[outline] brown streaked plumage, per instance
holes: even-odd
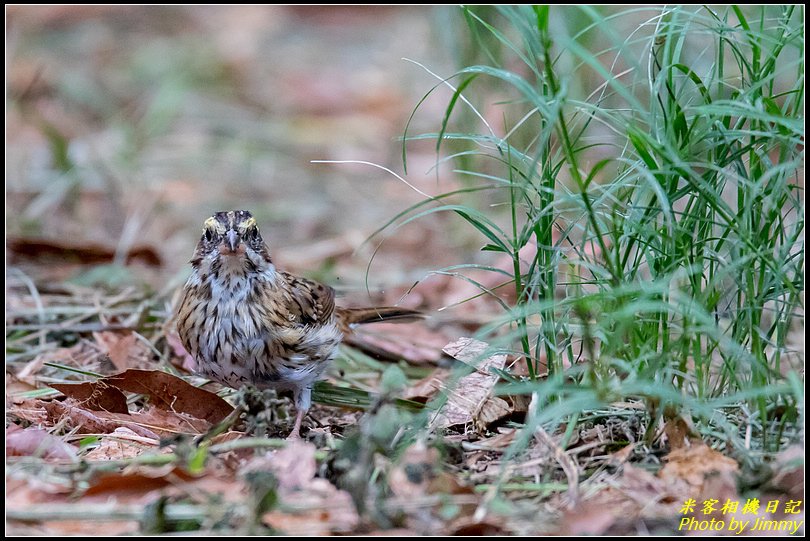
[[[184,287],[177,313],[178,332],[184,346],[197,362],[197,373],[234,389],[246,385],[292,391],[297,409],[296,420],[290,437],[297,438],[303,416],[310,407],[312,386],[322,375],[335,355],[342,337],[356,324],[393,320],[407,321],[422,317],[419,312],[393,307],[350,309],[336,307],[334,290],[328,286],[278,270],[273,264],[267,247],[260,234],[255,220],[249,212],[241,210],[217,213],[205,222],[202,235],[191,261],[193,270]]]

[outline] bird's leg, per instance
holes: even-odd
[[[300,429],[303,419],[311,405],[311,394],[312,390],[310,386],[299,389],[294,389],[294,400],[297,414],[292,431],[287,439],[290,440],[301,440]]]
[[[304,415],[305,417],[306,412],[301,409],[297,409],[296,417],[293,428],[291,432],[287,438],[289,440],[301,440],[300,432],[300,428]]]

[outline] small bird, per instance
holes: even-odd
[[[335,292],[331,287],[278,270],[275,266],[253,216],[245,209],[216,213],[205,221],[201,237],[190,262],[193,270],[184,287],[177,311],[177,328],[183,345],[197,363],[197,373],[221,384],[237,389],[248,384],[260,389],[292,390],[297,413],[289,439],[298,439],[302,420],[311,404],[312,385],[321,377],[336,354],[343,336],[358,324],[386,321],[409,321],[423,318],[422,312],[396,307],[347,309],[335,306]]]

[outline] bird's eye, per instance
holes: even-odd
[[[213,239],[213,234],[211,230],[210,229],[206,229],[204,234],[205,236],[206,241],[211,242]]]

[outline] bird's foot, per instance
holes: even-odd
[[[302,422],[304,416],[306,412],[300,409],[297,412],[296,417],[293,428],[291,432],[287,438],[288,441],[298,441],[302,440],[300,433],[300,429]]]

